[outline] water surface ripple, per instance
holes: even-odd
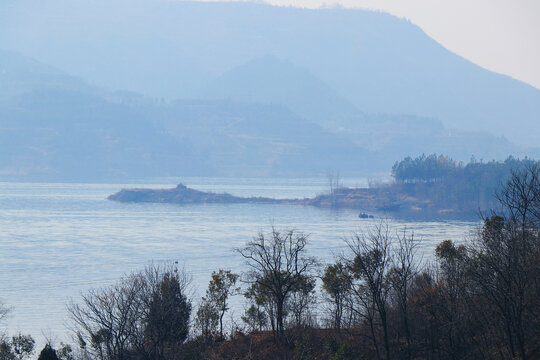
[[[0,183],[0,299],[14,309],[4,326],[9,334],[19,331],[31,334],[37,338],[52,335],[66,339],[67,312],[66,304],[70,298],[78,299],[80,293],[90,288],[107,286],[127,272],[140,269],[152,261],[180,261],[193,276],[195,288],[199,296],[203,293],[212,270],[223,268],[242,271],[242,261],[232,249],[241,246],[260,231],[268,231],[272,222],[279,228],[295,228],[310,235],[309,251],[325,261],[331,261],[334,255],[345,249],[343,239],[376,223],[380,219],[359,219],[357,210],[345,210],[337,211],[300,206],[243,204],[221,205],[124,204],[105,200],[107,196],[125,187],[167,188],[175,186],[179,179],[163,179],[154,184],[81,184],[38,183]],[[199,190],[227,192],[240,196],[264,196],[284,198],[309,197],[325,191],[325,179],[246,179],[186,178],[183,182]],[[429,257],[435,245],[444,239],[463,240],[475,226],[475,222],[457,221],[412,222],[392,220],[397,230],[406,227],[413,232],[420,243],[420,251]],[[346,185],[364,185],[364,179],[347,179]]]

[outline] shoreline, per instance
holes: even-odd
[[[333,194],[322,194],[310,198],[298,199],[279,199],[264,197],[246,197],[236,196],[226,193],[207,192],[193,189],[180,183],[177,187],[166,189],[151,189],[143,188],[123,189],[107,197],[108,200],[129,203],[163,203],[183,205],[190,204],[271,204],[312,206],[320,208],[347,209],[359,210],[359,218],[362,214],[373,215],[371,213],[395,216],[400,218],[423,219],[458,219],[469,220],[478,217],[479,209],[458,210],[453,208],[443,209],[435,207],[430,200],[418,198],[406,193],[395,186],[386,186],[374,188],[337,188]]]

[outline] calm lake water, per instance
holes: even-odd
[[[19,331],[31,334],[38,339],[55,336],[59,339],[68,339],[66,302],[71,298],[77,301],[82,291],[111,284],[127,272],[141,269],[152,261],[179,261],[193,277],[193,285],[197,295],[203,294],[212,271],[221,268],[242,272],[242,261],[232,248],[241,246],[260,231],[268,231],[272,223],[279,228],[295,228],[310,235],[309,251],[324,261],[332,261],[335,254],[345,250],[344,241],[352,232],[365,230],[381,219],[359,219],[357,210],[336,211],[303,206],[238,204],[228,205],[121,204],[106,200],[107,196],[125,187],[168,188],[177,185],[179,179],[161,179],[152,184],[79,184],[41,183],[0,183],[0,300],[13,308],[11,314],[5,323],[0,325],[11,334]],[[251,179],[183,178],[182,182],[197,189],[231,193],[242,196],[263,196],[284,198],[309,197],[324,192],[326,188],[326,179]],[[461,241],[474,229],[477,223],[462,221],[444,221],[414,222],[399,220],[390,220],[396,230],[407,229],[414,232],[424,258],[430,257],[436,244],[445,239]],[[365,179],[344,179],[344,185],[365,185]]]

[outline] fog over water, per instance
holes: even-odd
[[[241,258],[232,250],[248,241],[260,231],[268,231],[272,223],[279,228],[294,228],[310,235],[309,252],[326,262],[332,261],[334,255],[345,249],[344,241],[352,232],[364,230],[380,221],[381,214],[374,219],[359,219],[357,210],[333,210],[299,206],[242,204],[221,205],[124,204],[106,200],[107,196],[125,187],[174,187],[181,179],[159,179],[154,184],[0,183],[0,299],[14,309],[4,326],[9,334],[17,332],[30,333],[40,341],[46,336],[54,335],[61,339],[68,339],[66,304],[70,298],[78,301],[80,293],[92,288],[110,285],[127,272],[138,270],[151,262],[179,261],[193,277],[196,303],[203,294],[212,271],[222,268],[240,272],[243,268]],[[285,198],[308,197],[324,192],[327,186],[325,178],[305,179],[262,179],[184,178],[182,182],[197,189],[231,193],[244,196],[253,195]],[[445,239],[461,241],[474,229],[476,222],[446,221],[412,222],[401,220],[390,220],[397,230],[409,229],[414,232],[425,260],[430,257],[436,244]],[[366,179],[344,179],[344,185],[366,185]],[[238,304],[235,314],[239,318],[241,309]]]

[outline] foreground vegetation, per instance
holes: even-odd
[[[393,229],[387,221],[347,239],[347,250],[331,264],[323,265],[308,253],[308,237],[298,231],[273,229],[268,233],[261,233],[236,252],[245,261],[246,271],[240,275],[222,269],[213,273],[205,295],[195,308],[190,297],[188,273],[174,264],[152,265],[142,271],[128,275],[113,286],[90,291],[68,305],[77,344],[54,350],[50,343],[40,354],[39,359],[89,359],[112,360],[145,359],[459,359],[532,359],[540,357],[540,165],[529,164],[514,172],[496,195],[497,209],[484,216],[482,225],[467,244],[445,240],[436,247],[434,262],[427,262],[417,256],[415,235],[404,229]],[[1,341],[0,359],[23,359],[33,352],[33,342],[21,335]],[[240,295],[245,297],[245,314],[235,319],[229,312],[231,297]]]

